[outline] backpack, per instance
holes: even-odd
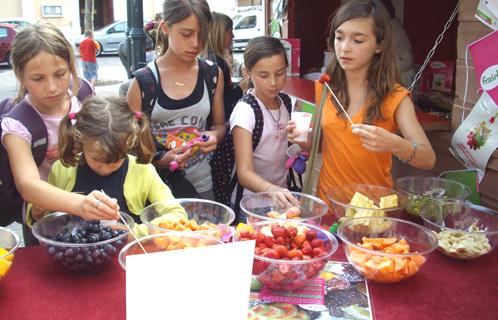
[[[47,129],[40,115],[24,100],[16,104],[14,103],[13,99],[6,99],[0,102],[0,124],[4,117],[12,118],[23,124],[29,132],[31,136],[31,149],[35,163],[39,167],[42,163],[45,157],[47,149],[48,139]],[[10,168],[9,158],[4,146],[0,142],[0,168],[2,168],[0,172],[0,226],[5,226],[15,221],[22,222],[22,206],[24,201],[17,190]],[[87,81],[80,79],[80,88],[77,95],[78,101],[83,101],[88,97],[93,94],[93,90],[91,86]],[[0,135],[3,132],[0,125]]]
[[[150,118],[154,106],[157,100],[158,94],[158,81],[159,77],[157,73],[157,69],[155,66],[155,60],[152,61],[146,66],[133,73],[134,77],[137,79],[142,95],[142,112],[146,114]],[[218,75],[218,65],[210,60],[199,58],[199,66],[208,90],[210,105],[212,106],[217,85]],[[210,128],[212,124],[212,107],[206,122],[206,129]],[[164,148],[161,144],[156,143],[156,147]]]
[[[227,121],[225,124],[227,130],[227,134],[212,155],[211,164],[213,187],[214,196],[216,201],[225,204],[229,206],[233,191],[237,186],[237,191],[235,203],[235,210],[237,217],[240,210],[239,204],[243,194],[243,187],[239,185],[236,171],[234,170],[235,164],[235,157],[233,141],[233,136],[230,130],[230,125]],[[252,136],[252,146],[254,152],[260,141],[263,130],[264,122],[262,110],[253,94],[247,94],[239,100],[250,105],[254,112],[255,118],[255,125]],[[286,93],[278,93],[283,102],[290,115],[292,107],[291,99]],[[288,182],[295,184],[292,171],[292,175],[289,175]]]

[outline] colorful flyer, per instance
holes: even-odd
[[[251,290],[251,294],[248,317],[249,320],[262,319],[311,320],[326,320],[349,319],[368,320],[373,318],[371,304],[369,297],[367,282],[349,263],[333,261],[329,261],[320,275],[324,282],[324,299],[323,304],[297,304],[285,302],[272,302],[263,299],[258,289]]]
[[[498,146],[498,107],[487,93],[483,93],[468,116],[457,129],[452,139],[450,150],[457,159],[470,169],[478,169],[479,182],[483,179],[488,161],[492,154]]]
[[[494,31],[486,36],[472,43],[468,47],[474,63],[476,74],[476,78],[483,91],[487,92],[496,105],[498,102],[498,31]]]

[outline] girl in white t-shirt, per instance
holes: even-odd
[[[287,157],[286,152],[288,145],[285,127],[290,118],[289,114],[282,100],[278,95],[284,86],[285,82],[288,63],[284,48],[278,39],[270,37],[258,37],[250,40],[244,53],[244,62],[247,74],[254,88],[248,90],[248,95],[253,95],[261,108],[264,122],[261,139],[253,152],[252,137],[256,121],[254,111],[248,103],[241,101],[237,103],[230,118],[230,129],[233,135],[238,183],[244,188],[244,195],[253,192],[278,192],[278,199],[285,203],[293,198],[289,193],[280,191],[286,191],[287,175],[288,171],[284,168]],[[236,205],[235,197],[236,189],[232,197],[232,202]]]

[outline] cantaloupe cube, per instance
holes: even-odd
[[[394,269],[394,264],[393,260],[389,259],[383,261],[378,265],[378,269],[381,274],[389,274],[393,273]]]

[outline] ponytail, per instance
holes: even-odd
[[[140,112],[135,112],[133,116],[133,129],[134,134],[130,137],[132,140],[130,147],[132,153],[136,155],[137,159],[137,163],[147,164],[151,162],[155,149],[148,118],[144,114]]]
[[[59,131],[58,146],[60,154],[60,160],[63,165],[67,167],[76,165],[78,161],[77,155],[80,151],[81,147],[77,141],[80,134],[76,127],[77,121],[77,114],[73,113],[70,113],[63,118],[60,123]]]

